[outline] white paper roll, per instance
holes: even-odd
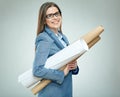
[[[79,56],[86,52],[88,49],[88,47],[86,43],[83,39],[81,39],[77,41],[65,48],[57,53],[51,57],[47,59],[45,66],[45,68],[58,69],[60,68],[74,59],[75,59]]]
[[[86,43],[83,39],[81,39],[68,46],[62,50],[55,54],[49,58],[47,60],[45,64],[45,68],[56,69],[58,69],[65,65],[71,61],[75,59],[83,54],[87,51],[88,51],[88,47]],[[28,88],[35,84],[36,83],[42,79],[34,76],[33,77],[32,70],[32,69],[29,70],[19,76],[18,79],[19,82],[23,84],[22,85]]]
[[[32,73],[32,69],[31,69],[27,71],[22,74],[18,77],[18,82],[19,82],[24,86],[28,88],[36,83],[42,79],[42,78],[35,77]]]

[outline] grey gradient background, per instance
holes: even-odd
[[[100,25],[103,25],[105,29],[104,33],[101,34],[102,40],[91,49],[82,57],[78,61],[80,68],[80,72],[77,76],[73,76],[73,93],[74,97],[120,97],[120,45],[119,41],[120,41],[119,37],[120,29],[120,0],[51,0],[56,2],[60,7],[62,11],[63,15],[63,31],[68,37],[71,43],[78,39],[82,35],[90,31],[94,28]],[[0,97],[37,97],[31,93],[30,89],[27,89],[17,82],[17,77],[24,72],[32,67],[34,56],[34,45],[36,34],[37,23],[38,13],[39,8],[42,3],[49,0],[0,0]]]

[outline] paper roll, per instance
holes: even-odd
[[[98,27],[89,32],[82,37],[85,41],[88,45],[93,39],[94,39],[101,34],[104,30],[103,26],[98,26]]]
[[[94,45],[101,39],[100,36],[97,36],[96,38],[89,43],[88,44],[89,49],[90,48]]]
[[[49,58],[48,57],[47,61],[45,65],[45,68],[58,69],[59,69],[66,64],[75,59],[79,56],[86,52],[87,50],[88,52],[88,47],[86,43],[83,39],[80,39],[78,40],[72,44],[63,49]],[[63,55],[65,56],[60,56]]]
[[[55,69],[59,69],[60,68],[66,64],[70,62],[70,61],[75,59],[87,51],[88,51],[88,47],[86,43],[83,39],[80,39],[78,40],[72,44],[68,46],[52,56],[48,58],[45,64],[45,68]],[[23,84],[24,86],[28,88],[29,87],[30,87],[36,83],[37,82],[41,80],[41,78],[38,78],[34,76],[33,77],[32,70],[28,70],[28,71],[19,76],[19,82]],[[65,56],[60,56],[63,55]]]

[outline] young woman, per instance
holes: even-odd
[[[72,74],[78,74],[79,69],[77,65],[77,61],[74,61],[68,64],[67,64],[66,68],[62,71],[53,69],[48,69],[44,67],[45,63],[47,59],[48,58],[64,48],[69,45],[69,43],[67,37],[63,34],[61,29],[62,23],[62,14],[60,8],[53,2],[45,2],[41,7],[39,13],[38,24],[36,41],[35,46],[36,44],[36,50],[34,62],[33,68],[33,72],[34,76],[40,77],[41,78],[48,79],[52,80],[52,83],[51,83],[41,91],[38,93],[38,97],[72,97]]]

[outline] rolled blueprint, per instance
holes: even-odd
[[[89,48],[93,46],[100,38],[99,35],[103,32],[104,28],[102,26],[98,26],[97,28],[86,34],[80,39],[67,47],[62,50],[49,58],[48,59],[46,62],[45,67],[45,68],[58,69],[60,68],[71,61],[72,60],[73,60],[82,55],[88,50],[88,45],[89,47]],[[29,87],[33,85],[41,80],[41,78],[36,78],[38,77],[33,76],[32,71],[32,69],[29,70],[18,77],[19,82],[20,82],[24,85],[22,86]],[[56,62],[56,59],[55,62],[54,62],[54,58],[57,59],[55,58],[58,58]],[[61,55],[63,55],[64,53],[64,56],[61,57]],[[55,56],[59,56],[58,57],[54,57]],[[32,90],[36,90],[35,88]],[[60,54],[60,55],[58,54],[59,52]],[[36,93],[34,92],[33,92],[34,94]],[[66,51],[66,56],[65,54]],[[69,53],[70,52],[72,53]],[[69,55],[70,54],[72,55]],[[65,56],[67,57],[64,57]]]

